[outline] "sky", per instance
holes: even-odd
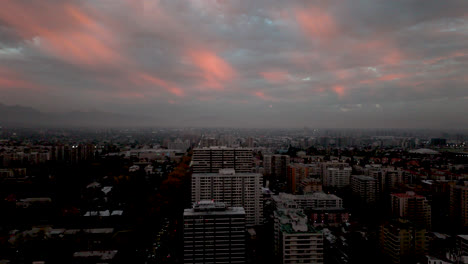
[[[2,0],[0,11],[0,104],[29,106],[44,112],[99,111],[147,117],[161,125],[259,127],[336,127],[375,128],[379,127],[406,128],[468,128],[468,1],[462,0],[221,0]]]

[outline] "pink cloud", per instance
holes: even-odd
[[[111,47],[115,45],[113,31],[102,26],[94,20],[83,10],[76,6],[69,4],[52,4],[45,2],[41,2],[41,7],[49,11],[43,12],[39,12],[33,7],[36,5],[26,5],[19,1],[5,0],[2,4],[0,11],[0,19],[14,27],[21,36],[27,39],[39,38],[41,43],[35,46],[47,53],[60,58],[70,63],[89,65],[112,64],[121,61],[122,59],[118,52]]]
[[[378,78],[378,80],[383,81],[391,81],[401,79],[407,77],[407,75],[403,74],[386,74],[388,75],[384,75]]]
[[[315,7],[311,7],[306,9],[300,9],[296,11],[296,15],[297,21],[300,26],[306,34],[314,39],[317,38],[323,40],[332,38],[337,35],[338,31],[337,26],[333,17],[324,10]]]
[[[0,67],[0,90],[4,90],[18,91],[19,89],[31,91],[42,91],[46,88],[42,86],[31,82],[26,80],[19,74],[18,73],[6,68]]]
[[[196,67],[198,68],[200,76],[204,79],[203,85],[209,88],[217,90],[224,90],[224,84],[234,79],[236,75],[236,72],[232,66],[227,62],[220,57],[216,53],[206,50],[188,50],[188,55]]]
[[[267,95],[262,91],[257,91],[253,93],[255,96],[265,101],[270,101],[274,102],[279,100],[278,99],[273,97],[269,95]]]
[[[259,74],[266,80],[271,83],[282,83],[288,80],[289,76],[287,72],[279,71],[269,71],[265,72],[260,72]]]
[[[463,52],[459,51],[445,56],[442,56],[434,58],[427,60],[426,60],[422,63],[430,65],[435,64],[441,61],[448,60],[446,59],[451,59],[468,56],[468,53]]]
[[[373,63],[377,65],[392,66],[401,64],[406,58],[404,53],[400,50],[394,40],[389,39],[386,37],[378,36],[370,40],[362,42],[354,46],[353,50],[357,54],[364,54],[373,60]]]
[[[150,75],[146,73],[140,73],[135,76],[137,82],[141,81],[142,80],[147,84],[155,85],[163,88],[170,93],[180,97],[185,95],[185,93],[182,89],[171,83],[163,80],[154,76]]]
[[[340,97],[341,97],[345,96],[346,92],[346,87],[345,87],[341,85],[335,85],[337,86],[333,86],[332,90]]]

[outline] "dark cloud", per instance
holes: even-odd
[[[0,90],[2,103],[28,105],[45,111],[63,111],[92,109],[153,117],[170,125],[268,126],[373,127],[460,127],[459,119],[467,112],[468,84],[468,2],[460,0],[356,0],[350,1],[260,0],[248,1],[200,0],[184,1],[180,0],[24,1],[5,0],[0,11]]]

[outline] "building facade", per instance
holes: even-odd
[[[263,182],[262,175],[254,173],[238,173],[232,169],[219,170],[219,173],[212,173],[192,174],[192,202],[197,202],[203,200],[213,200],[224,203],[229,206],[244,207],[246,214],[246,221],[248,226],[259,225],[263,224],[263,212],[262,189]]]
[[[457,185],[451,186],[450,193],[450,203],[449,214],[451,221],[457,228],[464,229],[468,229],[468,186]]]
[[[217,173],[221,169],[234,169],[240,173],[250,173],[253,169],[253,154],[251,149],[247,148],[239,148],[217,147],[206,147],[204,148],[196,148],[193,150],[192,163],[192,167],[193,173]]]
[[[281,193],[272,197],[274,207],[278,209],[283,208],[299,208],[304,210],[309,217],[311,225],[316,226],[328,225],[329,226],[338,226],[349,221],[349,214],[347,210],[343,208],[343,203],[342,199],[332,194],[326,194],[322,192],[316,192],[312,194],[300,195],[296,195]]]
[[[358,198],[361,203],[362,204],[371,206],[376,204],[378,196],[377,194],[378,190],[378,181],[370,176],[358,175],[353,175],[351,178],[351,187],[353,195]]]
[[[270,175],[272,178],[277,179],[286,179],[287,177],[287,170],[290,163],[290,157],[287,155],[264,155],[263,159],[263,163],[265,175]]]
[[[417,195],[413,192],[407,192],[405,193],[399,193],[391,194],[391,205],[392,213],[393,217],[398,218],[402,218],[406,219],[410,221],[414,224],[418,226],[422,226],[429,230],[431,229],[431,208],[425,196]]]
[[[316,168],[315,164],[290,163],[287,168],[288,192],[295,194],[299,191],[301,186],[300,185],[302,181],[314,175],[315,176],[317,172],[317,168]],[[321,183],[320,186],[321,187]],[[320,189],[321,192],[321,188]]]
[[[223,203],[219,203],[211,201],[201,201],[194,204],[193,208],[184,210],[184,264],[205,263],[236,263],[238,264],[245,263],[246,248],[245,233],[245,212],[242,207],[228,207]]]
[[[308,223],[307,217],[300,209],[280,209],[274,212],[275,221],[274,225],[275,239],[275,250],[276,256],[280,258],[284,264],[301,263],[323,263],[324,259],[323,238],[323,234]]]
[[[385,224],[380,227],[379,238],[380,247],[382,252],[388,259],[392,263],[416,263],[416,260],[423,259],[428,250],[428,242],[426,229],[414,226],[411,222],[402,219],[398,219]]]

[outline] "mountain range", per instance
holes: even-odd
[[[61,113],[47,112],[43,112],[33,108],[17,105],[11,106],[0,103],[0,126],[35,127],[118,127],[141,126],[152,126],[157,125],[146,117],[127,115],[109,112],[91,111],[74,111]]]

